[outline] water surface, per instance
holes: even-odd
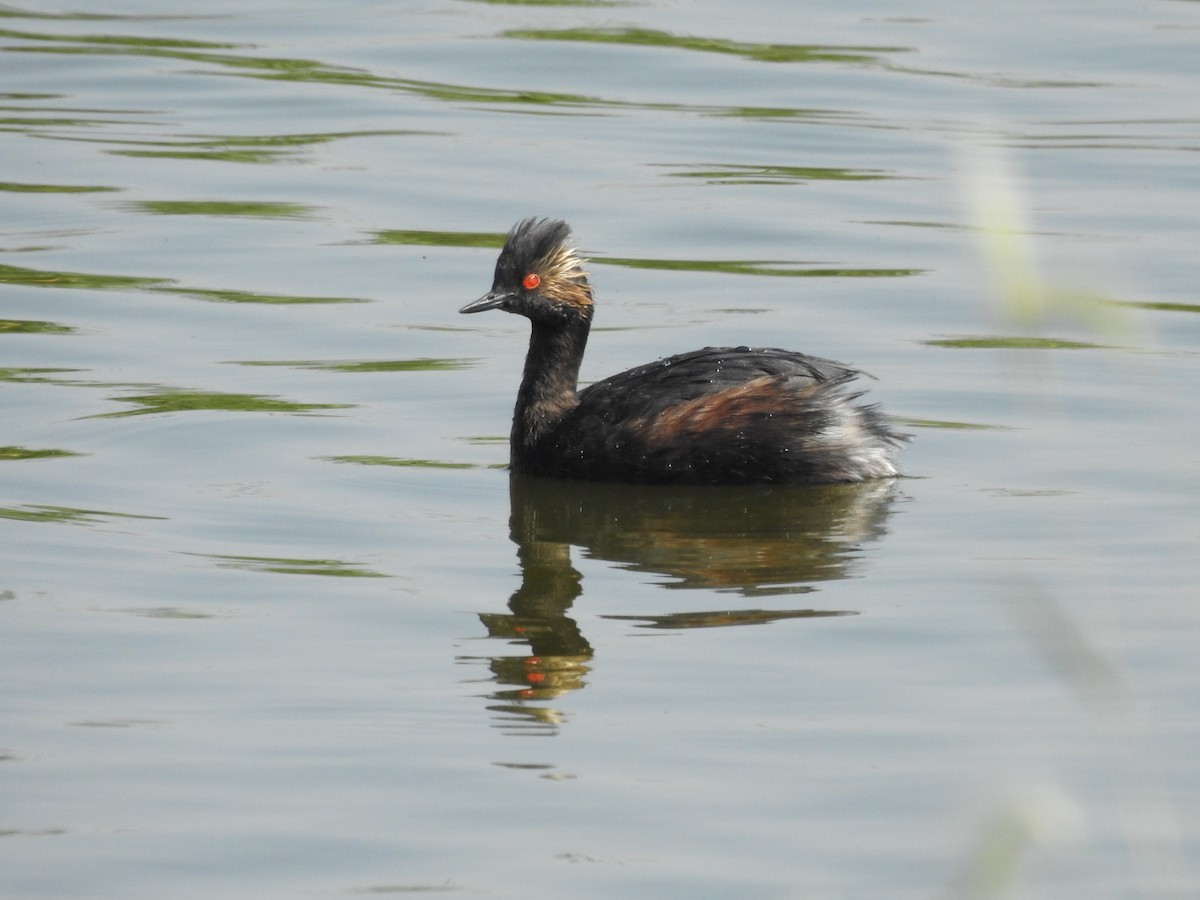
[[[277,897],[423,893],[664,898],[997,896],[988,885],[1037,897],[1192,896],[1200,809],[1197,758],[1197,373],[1197,3],[949,5],[717,3],[261,2],[6,6],[1,12],[0,339],[3,731],[0,741],[0,894],[16,897]],[[703,345],[782,345],[857,364],[877,376],[870,393],[914,439],[896,483],[819,489],[654,490],[510,480],[505,436],[527,335],[523,321],[454,312],[487,289],[504,231],[530,213],[567,218],[590,262],[599,307],[584,379]]]

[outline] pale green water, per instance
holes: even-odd
[[[988,897],[971,860],[1006,847],[1005,815],[1034,828],[1013,894],[1050,898],[1192,896],[1200,819],[1196,583],[1200,582],[1197,244],[1200,4],[1068,4],[655,4],[357,2],[7,6],[0,10],[0,449],[0,711],[0,897],[255,898],[387,893],[602,898]],[[489,287],[496,246],[511,222],[532,212],[569,219],[591,264],[600,308],[583,375],[590,380],[669,353],[717,343],[777,344],[855,363],[879,376],[871,395],[915,435],[898,484],[814,491],[669,491],[514,483],[500,467],[525,339],[523,322],[454,312]],[[971,165],[991,152],[1019,174],[997,196],[1025,207],[1024,244],[981,243],[969,202]],[[1052,302],[1048,316],[1023,319],[991,287],[1035,273]]]

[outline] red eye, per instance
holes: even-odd
[[[535,273],[530,273],[525,276],[522,283],[525,289],[530,290],[536,289],[541,284],[541,279],[539,275]]]

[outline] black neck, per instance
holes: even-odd
[[[515,407],[511,445],[514,468],[520,469],[520,459],[535,449],[537,445],[577,404],[578,375],[590,329],[590,319],[582,315],[574,315],[552,323],[533,321],[530,344]]]

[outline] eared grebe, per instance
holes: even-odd
[[[593,316],[593,296],[581,259],[569,243],[570,227],[563,221],[528,218],[511,228],[497,262],[492,290],[460,310],[465,314],[497,309],[526,316],[532,323],[531,339],[515,407],[510,449],[512,470],[519,473],[601,481],[686,484],[817,483],[850,482],[898,475],[892,456],[907,437],[890,430],[878,409],[853,403],[859,395],[845,389],[861,372],[831,361],[780,349],[708,348],[670,357],[621,373],[577,391],[578,375]]]

